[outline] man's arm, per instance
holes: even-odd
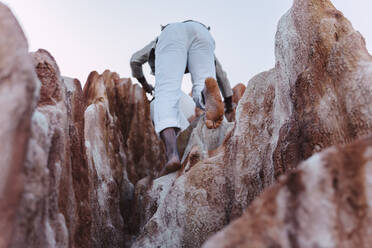
[[[133,54],[133,55],[130,60],[130,64],[132,72],[132,76],[136,78],[139,81],[146,92],[150,93],[152,92],[154,88],[150,85],[148,83],[143,73],[142,65],[148,61],[148,58],[152,48],[153,48],[156,42],[155,40],[146,45],[143,49],[142,49]]]
[[[216,73],[217,81],[225,103],[226,111],[228,113],[233,111],[232,100],[232,96],[233,94],[231,86],[226,73],[222,68],[222,67],[217,57],[215,57]]]

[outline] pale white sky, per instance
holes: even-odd
[[[233,1],[217,0],[189,0],[185,1],[163,0],[154,1],[134,0],[29,0],[5,0],[4,2],[12,9],[22,26],[29,41],[31,51],[43,48],[51,52],[56,59],[63,75],[77,78],[84,84],[89,73],[93,70],[103,72],[106,68],[117,72],[123,77],[131,77],[129,62],[131,55],[156,37],[160,32],[160,24],[193,19],[202,22],[211,27],[211,32],[216,42],[216,54],[227,72],[232,85],[241,82],[245,84],[255,75],[274,66],[274,39],[277,23],[280,18],[291,6],[293,0],[263,0],[257,1],[237,0]],[[366,39],[369,50],[372,51],[372,17],[371,13],[372,1],[368,0],[333,0],[334,5],[352,22],[354,27],[361,32]],[[184,81],[183,89],[188,92],[191,87],[189,76]],[[149,69],[146,64],[144,67],[148,80],[153,83],[154,79],[149,73]]]

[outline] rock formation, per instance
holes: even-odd
[[[252,203],[243,216],[234,222],[207,242],[203,247],[207,248],[232,247],[319,247],[370,247],[372,243],[372,197],[372,136],[342,147],[338,146],[332,147],[321,153],[315,155],[300,165],[297,170],[286,176],[279,178],[279,182],[268,190],[259,198]]]
[[[273,184],[278,177],[295,169],[300,162],[332,145],[349,143],[371,132],[371,105],[369,101],[372,95],[370,83],[372,76],[371,58],[366,49],[364,39],[329,1],[295,0],[292,9],[280,20],[276,37],[276,65],[274,69],[260,74],[251,80],[237,108],[236,121],[233,131],[228,135],[216,156],[200,162],[184,175],[177,178],[162,201],[160,197],[159,210],[144,228],[143,233],[133,247],[146,246],[150,247],[162,244],[186,247],[198,247],[217,229],[241,215],[243,211],[264,189]]]
[[[26,179],[21,201],[17,210],[16,227],[12,239],[12,247],[40,247],[65,247],[76,242],[76,245],[85,243],[90,244],[87,236],[90,231],[86,226],[86,222],[92,221],[88,197],[89,189],[86,161],[84,157],[82,140],[84,127],[83,118],[82,118],[84,102],[79,82],[75,80],[63,79],[60,75],[58,67],[53,57],[46,50],[40,50],[32,55],[35,70],[42,84],[38,104],[32,116],[31,133],[29,140],[29,147],[24,165],[23,173]]]
[[[14,17],[6,7],[0,4],[0,98],[3,102],[1,111],[0,149],[2,153],[0,182],[0,247],[201,247],[204,242],[233,221],[233,223],[207,242],[206,247],[228,247],[241,245],[247,247],[369,247],[371,232],[371,139],[364,136],[372,132],[372,86],[372,57],[368,54],[363,37],[353,29],[349,21],[327,0],[294,0],[293,6],[280,20],[276,37],[276,68],[259,74],[249,81],[247,87],[239,84],[234,91],[234,102],[238,102],[234,124],[224,121],[218,129],[208,129],[205,125],[205,116],[199,116],[179,138],[182,149],[182,170],[159,178],[158,174],[165,162],[164,146],[155,133],[150,117],[149,103],[143,90],[129,80],[107,70],[102,74],[91,72],[83,90],[78,80],[62,77],[55,60],[45,49],[29,54],[26,40]]]
[[[85,146],[89,168],[93,168],[94,180],[90,188],[95,190],[94,194],[98,199],[98,204],[95,208],[94,220],[95,219],[103,222],[97,224],[97,236],[103,235],[100,239],[105,246],[116,247],[121,247],[125,242],[129,242],[134,234],[135,219],[132,215],[132,203],[135,185],[139,179],[146,177],[154,178],[160,171],[165,161],[164,147],[157,136],[150,118],[150,106],[143,90],[137,85],[133,85],[130,79],[122,79],[115,73],[106,70],[101,76],[96,72],[91,73],[84,88],[84,93],[87,107],[85,111]],[[114,238],[118,241],[112,244]]]
[[[149,105],[144,93],[140,87],[131,84],[130,79],[120,79],[117,74],[106,71],[101,75],[95,72],[91,73],[83,91],[79,81],[68,78],[62,78],[54,58],[44,49],[32,54],[35,69],[42,84],[39,101],[32,118],[31,133],[27,158],[24,164],[26,177],[23,195],[18,209],[15,232],[13,238],[12,247],[52,247],[123,247],[126,238],[130,239],[129,222],[125,219],[130,217],[134,185],[141,178],[153,174],[161,169],[161,165],[165,161],[163,148],[153,129],[149,114]]]
[[[238,104],[240,100],[243,96],[246,89],[246,86],[244,84],[240,83],[236,85],[232,88],[233,92],[232,101],[235,106],[235,108]]]
[[[293,6],[279,22],[276,38],[276,68],[268,72],[260,75],[257,82],[250,82],[257,85],[272,81],[272,86],[267,88],[266,93],[272,88],[275,96],[272,102],[272,130],[266,135],[269,155],[260,161],[268,161],[258,167],[255,172],[269,164],[270,178],[263,174],[262,179],[248,180],[252,186],[243,196],[246,200],[237,205],[235,209],[243,209],[252,199],[252,192],[256,192],[258,183],[266,180],[270,183],[281,175],[296,168],[299,162],[332,145],[347,144],[371,132],[372,116],[370,100],[372,95],[371,81],[372,77],[372,57],[368,54],[363,37],[353,29],[349,21],[328,1],[295,0]],[[368,224],[371,219],[371,196],[367,190],[371,176],[368,149],[371,144],[369,139],[344,148],[333,148],[309,160],[299,169],[266,193],[246,211],[246,215],[213,239],[206,247],[298,247],[369,247],[371,243],[369,237],[372,231]],[[222,236],[226,237],[238,226],[239,232],[228,241],[219,244]],[[252,215],[261,216],[246,221]],[[239,234],[245,235],[244,239],[238,238]],[[253,229],[254,233],[246,235]],[[257,150],[264,148],[258,145]],[[244,108],[244,103],[238,107]]]
[[[22,174],[28,150],[28,143],[31,133],[30,127],[31,117],[37,101],[35,92],[39,86],[30,55],[28,53],[28,44],[24,34],[15,18],[8,8],[0,3],[0,94],[1,109],[0,112],[0,149],[1,153],[0,164],[0,241],[0,247],[9,247],[10,240],[15,226],[16,210],[20,202],[25,180]]]

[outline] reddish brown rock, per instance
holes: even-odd
[[[237,155],[231,152],[224,158],[232,163],[233,173],[233,182],[236,201],[233,205],[232,216],[238,216],[259,193],[262,189],[271,184],[278,176],[295,168],[298,163],[329,146],[348,143],[370,132],[372,123],[371,105],[368,100],[372,95],[372,90],[369,83],[372,78],[372,60],[367,51],[362,37],[329,1],[296,0],[291,10],[279,22],[276,38],[276,65],[275,69],[252,80],[248,85],[247,91],[240,103],[237,112],[237,122],[234,133],[227,146],[227,150],[248,154],[243,160],[237,159]],[[269,84],[258,94],[252,94],[251,88],[263,87],[257,84]],[[339,32],[336,40],[335,33]]]
[[[149,116],[149,105],[143,89],[107,70],[102,75],[92,72],[82,92],[79,81],[61,77],[58,67],[52,56],[42,49],[33,55],[34,65],[42,84],[40,102],[29,123],[35,103],[33,92],[35,82],[27,57],[27,46],[13,38],[13,30],[20,30],[15,21],[0,23],[9,34],[0,39],[0,53],[5,54],[0,63],[0,74],[6,83],[0,92],[6,101],[1,137],[4,155],[1,165],[4,172],[0,186],[2,200],[0,244],[8,246],[9,240],[13,240],[12,247],[123,247],[199,247],[210,237],[241,215],[262,192],[284,174],[288,174],[285,179],[252,205],[248,214],[252,223],[257,224],[257,233],[248,225],[258,245],[265,244],[286,246],[314,242],[312,237],[320,237],[327,242],[340,246],[367,246],[371,232],[366,226],[370,226],[370,205],[369,179],[361,180],[371,173],[365,164],[369,158],[370,139],[351,146],[333,148],[310,160],[290,175],[300,162],[331,146],[350,143],[371,132],[372,119],[371,100],[372,61],[361,35],[353,30],[350,23],[326,0],[295,0],[292,8],[280,21],[276,38],[276,65],[274,69],[259,74],[250,81],[237,107],[235,123],[224,123],[216,130],[207,130],[202,117],[191,133],[183,158],[183,168],[175,173],[153,180],[165,162],[164,148],[155,132]],[[305,206],[323,207],[322,203],[329,203],[318,214]],[[241,240],[240,232],[229,241]],[[311,223],[309,231],[303,227],[304,223]],[[361,162],[362,151],[367,160]],[[334,232],[334,223],[341,227]],[[12,183],[24,177],[24,182]],[[17,104],[13,106],[6,97]],[[15,28],[6,29],[11,23]],[[272,199],[280,199],[280,205]],[[264,228],[272,230],[265,234]]]
[[[101,231],[96,235],[106,241],[104,245],[113,245],[113,240],[118,240],[117,245],[125,242],[129,245],[131,236],[136,235],[135,231],[138,224],[132,213],[137,210],[132,208],[132,202],[134,185],[141,179],[148,176],[153,179],[165,163],[165,156],[163,144],[157,136],[150,118],[149,103],[143,90],[137,85],[133,85],[130,79],[120,79],[118,74],[106,71],[101,75],[95,72],[91,73],[84,88],[84,93],[88,106],[85,112],[85,143],[90,173],[95,175],[92,186],[98,198],[98,204],[95,208],[95,219],[101,221],[100,225]]]
[[[243,96],[246,89],[246,86],[244,84],[240,83],[233,87],[233,92],[232,101],[235,106],[237,106],[240,100]]]
[[[117,74],[107,71],[101,75],[95,72],[90,75],[83,92],[79,81],[68,78],[62,78],[54,58],[44,49],[32,54],[35,68],[42,83],[40,91],[44,95],[40,100],[32,118],[32,128],[24,171],[25,182],[23,194],[18,206],[11,247],[120,247],[130,244],[135,220],[132,216],[133,189],[138,180],[147,176],[154,176],[161,168],[165,160],[164,147],[156,135],[149,116],[149,104],[142,89],[132,84],[129,79],[120,79]]]
[[[15,18],[9,9],[0,2],[0,101],[1,105],[0,118],[0,149],[1,153],[0,166],[0,248],[8,247],[14,230],[17,207],[20,202],[23,189],[24,179],[22,172],[27,152],[28,142],[30,135],[31,116],[37,101],[35,90],[38,86],[37,78],[33,67],[31,58],[28,53],[28,44],[24,34]]]
[[[63,92],[62,88],[61,83],[60,73],[59,69],[54,59],[46,50],[40,49],[37,53],[33,53],[33,58],[36,72],[40,81],[42,82],[42,86],[40,90],[40,99],[37,106],[49,105],[53,105],[62,100]]]
[[[229,122],[233,122],[235,121],[236,109],[240,100],[243,96],[246,88],[246,86],[241,83],[239,83],[231,90],[233,90],[232,103],[233,107],[233,111],[227,112],[225,112],[225,116],[226,118]]]
[[[245,92],[238,105],[234,129],[227,136],[222,146],[212,153],[213,157],[194,163],[191,169],[183,172],[177,177],[171,180],[171,185],[166,185],[166,179],[160,178],[154,187],[165,189],[158,196],[153,187],[145,197],[156,200],[157,209],[146,225],[133,247],[150,246],[199,247],[216,230],[238,217],[263,190],[272,185],[279,176],[290,172],[302,161],[332,145],[349,143],[371,132],[372,118],[371,104],[372,90],[370,83],[372,76],[372,60],[366,49],[364,40],[358,32],[354,31],[350,23],[332,5],[329,1],[311,0],[295,0],[292,8],[279,22],[276,38],[276,66],[272,70],[259,74],[250,81]],[[191,153],[198,157],[198,150],[193,149]],[[218,186],[210,187],[218,179]],[[200,184],[199,176],[204,178]]]
[[[83,117],[84,107],[84,101],[80,83],[76,80],[61,77],[58,67],[53,57],[46,50],[40,50],[32,54],[35,69],[42,84],[40,91],[42,95],[32,118],[32,134],[30,138],[27,159],[24,165],[25,184],[21,202],[18,208],[16,226],[12,241],[12,247],[88,247],[92,245],[91,231],[92,219],[92,213],[89,195],[89,185],[88,170],[84,152],[83,139],[84,121]],[[52,93],[47,90],[54,88]]]
[[[96,107],[103,103],[105,104],[105,110],[98,119],[104,123],[103,129],[107,126],[109,121],[114,129],[108,138],[111,139],[117,135],[121,136],[119,140],[112,144],[113,149],[123,149],[128,173],[128,177],[133,184],[146,176],[155,174],[160,171],[165,161],[164,148],[163,144],[156,134],[150,116],[150,112],[149,103],[143,90],[137,85],[132,84],[131,79],[122,79],[115,73],[106,70],[101,76],[95,72],[91,73],[84,88],[84,94],[87,100],[87,105],[91,105],[87,110],[91,111],[91,108]],[[111,120],[110,114],[113,119]]]
[[[244,215],[212,238],[202,247],[238,247],[330,247],[369,247],[372,243],[372,150],[372,136],[343,147],[337,146],[315,155],[300,165],[298,169],[286,176],[282,177],[276,185],[269,189],[246,210]]]

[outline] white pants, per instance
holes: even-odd
[[[164,29],[159,37],[155,52],[155,76],[156,80],[155,87],[154,116],[155,130],[158,133],[167,128],[173,127],[182,129],[181,123],[183,118],[180,111],[181,85],[184,73],[187,66],[191,75],[193,85],[192,92],[194,102],[199,107],[204,108],[201,95],[204,85],[205,79],[209,77],[216,78],[216,74],[214,54],[215,44],[214,40],[207,29],[199,23],[191,22],[185,23],[174,23],[169,25]]]

